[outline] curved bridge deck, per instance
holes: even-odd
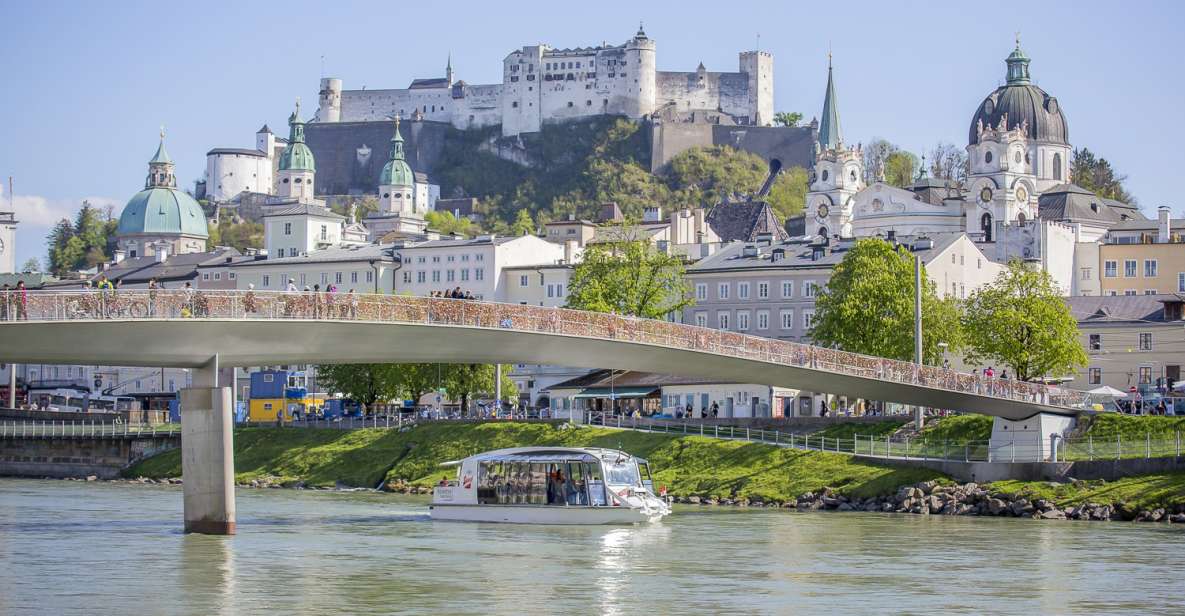
[[[216,356],[223,367],[297,363],[468,362],[548,364],[592,368],[616,368],[771,385],[1021,419],[1040,413],[1075,415],[1086,408],[1091,398],[1086,392],[1018,381],[989,379],[934,367],[828,349],[821,347],[675,323],[574,310],[462,300],[359,294],[160,290],[106,292],[29,292],[23,304],[15,294],[8,298],[10,320],[0,323],[0,362],[201,367]]]

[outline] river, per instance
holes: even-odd
[[[0,479],[0,614],[253,614],[265,611],[298,614],[352,613],[503,614],[543,613],[618,614],[691,612],[712,613],[917,613],[1185,613],[1185,528],[1160,524],[1070,522],[850,513],[806,513],[686,506],[659,524],[633,527],[531,527],[430,521],[425,498],[372,493],[239,489],[238,498],[239,535],[230,538],[181,534],[180,486]]]

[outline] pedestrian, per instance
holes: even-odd
[[[257,310],[257,299],[254,290],[255,287],[253,283],[248,283],[248,289],[244,297],[243,302],[244,315],[251,313],[255,313]]]
[[[711,417],[714,419],[718,417],[719,409],[718,403],[714,400],[711,406]]]
[[[691,403],[690,402],[686,404],[685,416],[689,418],[693,418],[693,407]]]
[[[16,320],[27,320],[27,299],[28,299],[26,286],[24,280],[18,280],[16,287],[16,316],[15,314]]]
[[[5,283],[0,288],[0,321],[8,320],[9,316],[9,308],[11,300],[10,297],[11,293],[9,284]]]
[[[159,286],[156,278],[152,277],[148,283],[149,315],[155,318],[157,311],[157,307],[156,303]]]
[[[289,278],[287,282],[286,291],[290,293],[295,293],[299,291],[295,283],[294,279]]]
[[[314,318],[320,318],[321,306],[321,290],[319,284],[314,284],[311,296],[311,301],[313,309],[313,314]]]

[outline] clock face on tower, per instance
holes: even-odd
[[[979,197],[979,201],[982,203],[987,203],[991,201],[993,196],[992,190],[988,187],[984,187],[980,192]]]
[[[817,214],[819,218],[826,218],[829,213],[829,209],[827,205],[823,204],[818,206],[817,210]]]
[[[1026,189],[1022,186],[1017,188],[1016,193],[1016,197],[1019,202],[1027,202],[1028,196]]]

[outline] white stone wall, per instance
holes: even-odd
[[[989,259],[967,236],[963,235],[939,254],[932,257],[925,266],[927,275],[935,284],[940,297],[953,297],[964,300],[980,288],[993,282],[1004,266]]]
[[[507,301],[502,273],[503,267],[554,264],[563,258],[563,247],[532,236],[524,236],[501,244],[475,244],[459,241],[452,245],[443,242],[420,246],[411,246],[398,250],[403,264],[396,278],[394,291],[420,296],[427,296],[433,291],[441,291],[458,287],[488,301]]]
[[[307,253],[317,249],[318,245],[338,245],[341,241],[342,220],[317,216],[292,215],[290,216],[269,216],[264,219],[264,244],[270,258],[283,258]]]
[[[303,203],[313,200],[315,193],[315,174],[309,171],[301,170],[282,170],[278,172],[275,194],[280,197],[296,199]]]
[[[207,155],[206,178],[207,198],[214,201],[227,201],[245,191],[266,193],[270,193],[275,189],[272,171],[272,160],[262,152],[257,155],[235,153],[215,152]]]
[[[251,265],[226,268],[236,274],[236,288],[242,290],[253,284],[256,290],[267,291],[284,291],[288,279],[292,278],[300,289],[318,284],[323,288],[334,283],[342,294],[353,288],[356,293],[371,293],[375,291],[389,293],[393,286],[392,275],[393,270],[388,264],[376,263],[373,268],[367,260],[329,262],[325,263],[307,262],[292,262],[282,263],[274,262],[270,259],[251,263]]]

